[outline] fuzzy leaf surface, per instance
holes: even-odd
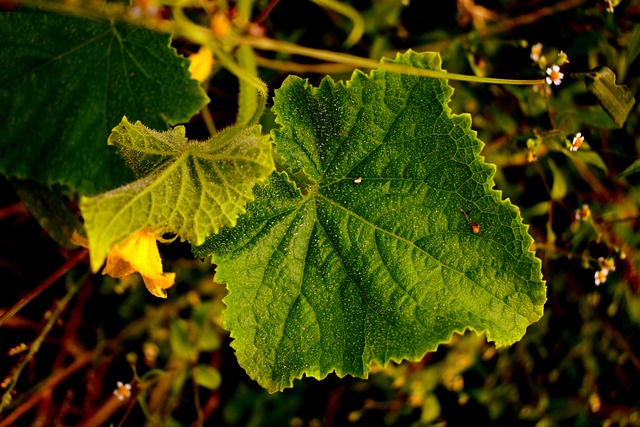
[[[268,136],[262,136],[260,126],[226,129],[204,142],[187,140],[183,125],[164,132],[153,131],[139,122],[132,124],[125,118],[113,130],[108,144],[115,145],[127,164],[133,168],[140,179],[129,184],[93,197],[82,197],[80,205],[88,236],[92,270],[98,271],[113,243],[119,243],[135,232],[146,229],[159,236],[168,232],[194,244],[202,244],[208,235],[217,232],[223,226],[234,227],[239,214],[244,213],[246,203],[253,199],[253,186],[260,181],[265,181],[274,168],[271,144]]]
[[[404,359],[417,360],[451,338],[453,333],[472,329],[500,346],[518,342],[528,326],[542,316],[546,293],[539,261],[530,250],[532,241],[516,209],[493,188],[494,169],[479,156],[482,145],[473,132],[469,115],[453,115],[447,105],[454,90],[445,81],[376,71],[369,76],[356,71],[346,85],[325,78],[317,88],[296,77],[289,77],[276,93],[274,108],[280,128],[273,132],[276,147],[288,173],[273,174],[265,187],[256,187],[256,198],[233,230],[223,230],[195,251],[201,255],[212,254],[217,268],[216,281],[227,284],[225,324],[230,331],[240,365],[271,393],[292,385],[293,380],[304,375],[322,378],[331,373],[366,377],[372,362],[383,364]],[[396,63],[440,70],[440,55],[409,52],[396,58]],[[289,177],[305,176],[295,184]]]
[[[0,126],[2,133],[0,140],[0,173],[14,177],[31,179],[46,185],[60,183],[86,195],[108,190],[130,181],[133,177],[120,158],[105,143],[112,128],[126,115],[134,120],[140,120],[155,129],[167,129],[169,125],[186,122],[208,102],[208,97],[188,72],[189,62],[169,46],[170,36],[139,28],[35,11],[0,12]]]

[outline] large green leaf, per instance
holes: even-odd
[[[483,333],[500,347],[520,340],[528,325],[542,317],[546,291],[539,261],[531,251],[532,241],[515,207],[493,189],[494,166],[485,164],[479,154],[482,144],[471,130],[469,115],[452,115],[447,105],[453,90],[445,81],[377,71],[368,76],[357,71],[345,86],[326,77],[316,89],[297,77],[288,78],[276,95],[274,109],[281,128],[273,133],[283,164],[298,181],[299,188],[284,174],[273,174],[267,186],[256,189],[256,198],[233,230],[223,230],[195,252],[202,255],[211,253],[217,266],[216,281],[227,284],[225,326],[230,330],[239,362],[251,376],[271,392],[290,386],[293,379],[306,375],[321,378],[333,370],[339,375],[366,376],[371,363],[405,359],[416,360],[466,328]],[[440,70],[440,55],[408,53],[397,58],[396,63]]]
[[[260,125],[243,128],[230,127],[204,142],[186,140],[184,126],[178,126],[169,131],[159,132],[150,129],[138,122],[133,125],[125,118],[113,130],[108,142],[118,147],[119,152],[140,178],[134,183],[91,197],[82,197],[80,205],[88,236],[92,270],[98,271],[113,243],[119,243],[133,233],[143,229],[150,229],[158,234],[171,233],[194,244],[202,244],[208,235],[216,232],[224,225],[233,227],[239,214],[244,213],[246,203],[253,199],[253,188],[257,181],[265,181],[274,168],[270,138],[261,135]]]
[[[0,130],[0,173],[15,177],[32,179],[45,184],[62,183],[84,194],[92,194],[118,186],[132,178],[130,171],[105,143],[110,131],[125,114],[132,119],[139,120],[156,129],[167,129],[168,125],[188,121],[208,100],[196,81],[190,78],[187,59],[178,56],[169,45],[170,37],[144,29],[46,13],[20,12],[0,12]]]

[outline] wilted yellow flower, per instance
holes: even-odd
[[[155,235],[147,230],[141,230],[131,235],[121,244],[116,244],[112,245],[110,252],[107,256],[106,265],[102,274],[107,274],[115,278],[119,278],[127,276],[134,273],[140,273],[147,288],[152,295],[162,298],[166,298],[168,293],[164,290],[173,286],[175,279],[175,273],[163,273],[162,264],[158,249]]]

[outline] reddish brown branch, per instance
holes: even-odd
[[[93,361],[95,357],[100,353],[97,349],[83,354],[76,358],[74,362],[65,368],[53,373],[35,393],[23,403],[16,407],[16,409],[0,422],[0,427],[7,427],[15,425],[16,420],[31,409],[44,398],[51,394],[56,387],[71,375]]]
[[[28,211],[22,202],[18,202],[11,205],[1,208],[0,209],[0,220],[13,216],[23,215],[27,215]]]
[[[83,248],[77,252],[69,259],[56,271],[35,288],[29,292],[12,306],[12,307],[0,315],[0,326],[1,326],[27,304],[54,283],[65,274],[87,255],[88,250]]]

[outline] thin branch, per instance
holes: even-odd
[[[23,370],[31,361],[36,353],[38,352],[43,341],[53,327],[68,304],[80,288],[88,279],[84,278],[81,282],[74,283],[64,296],[58,303],[55,309],[51,314],[43,328],[35,340],[31,344],[29,351],[17,366],[12,375],[11,380],[2,397],[2,402],[0,405],[0,411],[10,402],[12,393]]]
[[[88,254],[88,250],[84,248],[77,252],[61,266],[61,267],[34,289],[29,292],[18,301],[9,309],[0,316],[0,327],[27,304],[54,283],[61,277],[64,275]]]
[[[28,214],[28,211],[22,202],[17,202],[13,204],[2,208],[0,208],[0,220],[13,216],[24,215]]]
[[[16,425],[16,420],[31,409],[44,398],[52,393],[56,387],[66,379],[86,365],[91,363],[101,351],[97,349],[92,351],[84,353],[77,358],[67,367],[51,374],[44,383],[37,388],[37,392],[35,393],[23,403],[16,407],[16,409],[0,421],[0,427],[8,427]]]

